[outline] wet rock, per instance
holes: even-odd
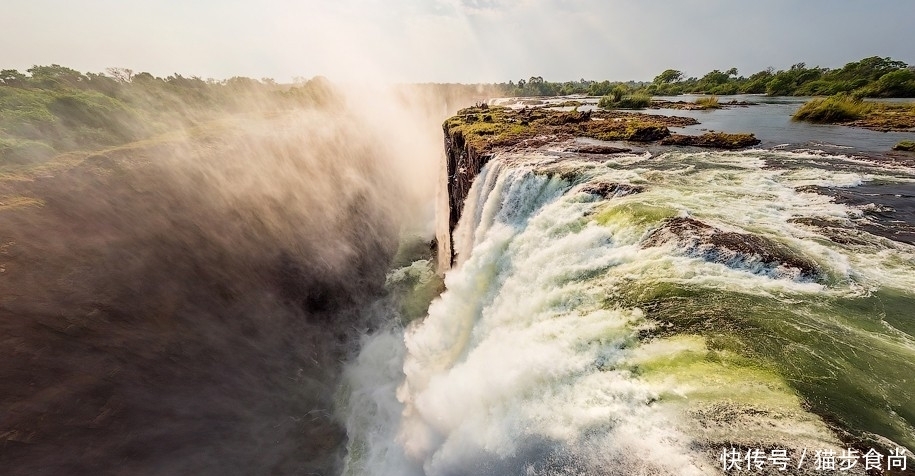
[[[756,138],[754,134],[736,134],[716,132],[709,132],[698,136],[675,134],[665,138],[661,141],[661,145],[693,146],[733,150],[743,148],[759,144],[761,141]]]
[[[853,227],[846,226],[841,222],[822,218],[808,217],[796,217],[788,220],[789,223],[794,223],[817,229],[817,231],[830,240],[836,243],[850,245],[863,245],[868,242],[854,235],[855,231]]]
[[[915,245],[915,194],[915,184],[907,183],[872,183],[849,188],[841,187],[802,186],[794,189],[803,193],[815,193],[831,197],[834,202],[853,207],[863,212],[864,218],[852,219],[856,229],[878,236],[903,243]]]
[[[628,140],[639,142],[650,142],[662,139],[668,137],[670,134],[669,129],[665,126],[661,126],[654,124],[639,124],[631,129]]]
[[[591,120],[591,111],[572,111],[568,112],[564,112],[550,116],[544,119],[545,124],[557,126],[569,124],[577,124]]]
[[[902,151],[915,151],[915,141],[902,141],[893,146],[893,150]]]
[[[582,192],[599,195],[605,198],[615,198],[640,193],[644,191],[644,187],[640,186],[622,183],[612,183],[603,182],[599,183],[589,183],[584,185],[580,190]]]
[[[621,153],[627,153],[633,150],[629,148],[624,148],[602,145],[583,145],[570,149],[571,152],[590,154],[607,155]]]
[[[692,218],[675,217],[667,220],[658,228],[650,232],[642,242],[642,247],[651,247],[675,244],[690,256],[700,257],[708,261],[724,264],[730,267],[744,269],[759,274],[763,274],[775,277],[795,277],[814,280],[819,278],[820,272],[815,263],[798,255],[787,246],[772,240],[756,235],[724,231]]]

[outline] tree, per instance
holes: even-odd
[[[0,83],[1,83],[7,86],[18,87],[23,87],[27,79],[26,75],[14,69],[5,69],[0,71]]]
[[[619,84],[612,89],[609,94],[613,102],[619,102],[623,97],[629,93],[629,88],[623,84]]]
[[[151,85],[161,80],[161,78],[158,78],[147,72],[141,72],[133,75],[131,82],[136,84],[147,85]]]
[[[680,81],[683,77],[683,73],[681,71],[672,69],[668,69],[663,72],[654,78],[653,82],[657,84],[668,84]]]
[[[111,77],[98,73],[86,73],[87,81],[87,87],[92,90],[100,92],[109,96],[114,96],[119,90],[122,85],[123,84]]]
[[[130,82],[133,78],[134,70],[127,68],[114,67],[110,67],[105,70],[109,75],[117,81],[122,83],[126,83]]]
[[[789,95],[793,92],[794,84],[790,75],[783,72],[778,73],[766,84],[766,93],[771,96],[785,95]]]
[[[39,87],[50,88],[61,86],[80,87],[82,82],[88,80],[85,76],[79,72],[70,68],[65,67],[55,64],[48,66],[42,66],[36,65],[26,71],[31,74],[31,78],[30,82]]]
[[[717,69],[708,73],[700,79],[700,83],[712,85],[718,85],[727,82],[730,76],[728,73],[724,73]]]
[[[905,62],[893,60],[889,57],[883,58],[874,56],[855,62],[847,63],[844,67],[830,74],[837,79],[852,81],[862,79],[868,81],[873,81],[878,79],[885,74],[898,69],[903,69],[907,66]]]
[[[876,83],[876,94],[885,97],[907,97],[915,93],[915,72],[907,69],[900,69],[884,74]]]

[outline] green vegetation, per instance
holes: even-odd
[[[902,130],[902,131],[915,129],[915,104],[893,103],[880,103],[864,101],[859,98],[845,94],[840,94],[826,98],[818,98],[807,102],[794,114],[793,119],[803,121],[827,124],[848,124],[881,131]]]
[[[632,81],[628,82],[594,81],[583,79],[578,81],[558,82],[545,81],[541,76],[535,76],[527,80],[521,79],[516,82],[500,83],[494,85],[499,95],[508,97],[531,96],[554,96],[573,95],[604,96],[609,94],[615,87],[622,86],[634,90],[644,87],[648,83]]]
[[[746,77],[739,74],[736,68],[725,70],[713,70],[700,77],[688,77],[680,70],[668,69],[661,73],[650,82],[620,82],[580,80],[565,82],[549,82],[538,76],[526,80],[512,81],[495,85],[504,96],[551,96],[575,94],[594,96],[609,96],[617,87],[624,87],[631,94],[642,94],[652,96],[670,96],[688,93],[695,93],[719,95],[754,94],[803,96],[821,96],[847,93],[860,97],[915,97],[915,70],[902,61],[874,56],[834,69],[816,66],[808,67],[802,61],[785,70],[776,70],[770,67]]]
[[[838,95],[825,98],[814,99],[806,103],[794,114],[793,119],[818,123],[833,123],[848,122],[865,117],[876,106],[872,103],[866,103],[861,100],[842,95]]]
[[[902,151],[915,151],[915,141],[909,141],[905,140],[896,144],[893,148],[893,150]]]
[[[643,93],[633,93],[626,85],[617,85],[609,94],[602,97],[597,106],[604,109],[643,109],[651,105],[651,97]]]
[[[112,68],[105,73],[83,73],[58,65],[32,67],[24,73],[10,69],[0,70],[0,165],[37,163],[62,152],[93,149],[118,145],[170,131],[177,127],[191,127],[229,113],[265,112],[332,101],[330,84],[319,78],[293,85],[281,86],[269,79],[257,80],[239,77],[223,81],[208,80],[176,74],[165,78],[155,77],[148,73],[134,74],[130,69]]]
[[[45,143],[31,140],[9,139],[0,138],[0,164],[6,163],[20,165],[43,161],[57,154],[54,149]]]
[[[443,127],[450,140],[477,154],[482,154],[497,148],[508,147],[523,143],[532,146],[562,138],[583,137],[612,141],[623,140],[641,142],[650,142],[659,140],[670,135],[668,127],[681,127],[698,123],[694,118],[654,115],[615,111],[602,111],[588,112],[572,111],[566,112],[540,108],[515,110],[503,107],[491,107],[483,104],[470,108],[463,109],[444,123]]]
[[[698,97],[694,102],[695,104],[701,106],[705,109],[715,109],[720,108],[719,100],[717,96]]]

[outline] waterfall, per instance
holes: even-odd
[[[915,304],[912,270],[915,254],[910,247],[846,228],[860,241],[835,242],[797,218],[827,218],[848,223],[861,217],[861,211],[799,188],[808,185],[848,187],[879,179],[911,180],[877,168],[853,173],[842,167],[811,167],[806,153],[754,150],[734,153],[710,152],[630,155],[604,162],[557,159],[550,155],[504,154],[487,163],[472,186],[454,239],[459,264],[445,276],[446,291],[432,303],[425,319],[369,336],[361,358],[350,367],[343,414],[360,424],[349,432],[360,444],[350,451],[347,474],[404,475],[714,474],[722,470],[719,456],[725,448],[784,448],[792,455],[819,450],[842,451],[848,445],[826,421],[839,422],[860,440],[912,447],[915,412],[904,380],[915,374],[915,338],[904,310]],[[649,245],[645,238],[675,217],[688,217],[722,240],[692,237]],[[645,192],[605,199],[581,184],[638,184]],[[784,268],[794,262],[812,263],[817,276],[770,272],[763,264]],[[745,240],[724,251],[743,254],[740,259],[716,260],[729,240]],[[779,169],[765,167],[772,155],[798,166]],[[882,402],[866,411],[855,405],[876,399]],[[763,256],[765,249],[777,249],[781,255]]]

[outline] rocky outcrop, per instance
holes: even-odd
[[[601,145],[583,145],[569,149],[570,152],[574,152],[582,154],[607,155],[632,152],[632,148],[625,148]]]
[[[900,151],[915,151],[915,141],[908,141],[904,140],[894,145],[893,150]]]
[[[492,157],[491,153],[482,151],[469,145],[462,129],[449,129],[446,123],[444,130],[445,137],[444,142],[446,155],[443,180],[440,189],[447,192],[444,196],[440,198],[439,217],[446,213],[448,217],[447,223],[440,222],[437,232],[437,245],[438,266],[440,271],[449,269],[453,263],[454,255],[451,236],[463,211],[464,203],[474,180],[488,160]],[[441,205],[447,205],[446,211],[441,209]]]
[[[799,255],[785,245],[757,235],[724,231],[692,218],[676,217],[667,220],[658,228],[650,232],[642,241],[642,247],[653,247],[674,244],[688,255],[729,266],[775,277],[788,277],[813,280],[820,278],[820,271],[815,263]]]
[[[599,183],[589,183],[581,187],[579,191],[583,192],[598,195],[604,198],[615,198],[640,193],[645,189],[641,186],[622,183],[613,183],[601,182]]]
[[[690,146],[733,150],[747,147],[759,144],[760,140],[756,138],[754,134],[739,134],[716,132],[710,132],[698,136],[674,134],[663,139],[660,144],[665,145]]]

